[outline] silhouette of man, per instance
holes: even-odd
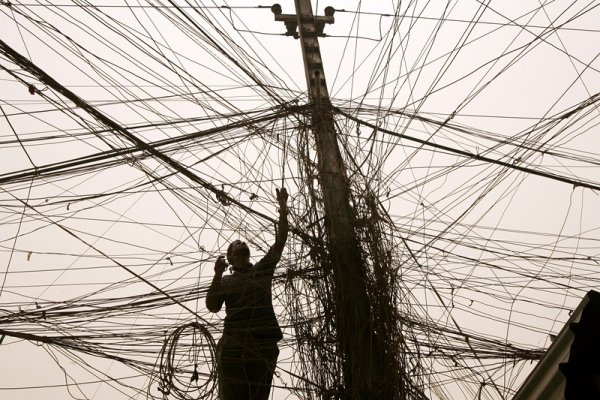
[[[275,242],[261,260],[254,265],[250,264],[250,251],[246,243],[236,240],[229,245],[227,252],[227,260],[231,265],[232,275],[222,276],[228,265],[223,256],[218,257],[214,267],[215,275],[209,288],[206,299],[206,305],[209,311],[218,313],[225,302],[226,312],[223,334],[217,346],[217,362],[220,400],[268,400],[273,375],[279,353],[277,342],[282,339],[282,333],[273,310],[271,286],[275,268],[280,259],[288,235],[287,204],[288,192],[283,188],[276,191],[279,208],[279,218]]]

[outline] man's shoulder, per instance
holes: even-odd
[[[268,253],[267,253],[262,259],[255,264],[253,268],[256,274],[257,273],[263,272],[266,270],[273,270],[275,267],[277,263],[272,257],[270,257]]]

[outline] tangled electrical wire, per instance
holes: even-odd
[[[158,382],[156,389],[164,397],[184,400],[195,399],[209,399],[213,394],[216,383],[215,343],[209,330],[198,322],[192,322],[176,328],[165,340],[159,355],[158,366],[158,371],[155,375]],[[151,393],[147,395],[154,397]]]
[[[215,398],[214,338],[222,335],[221,315],[209,315],[202,305],[215,259],[232,240],[243,238],[258,257],[272,242],[276,208],[271,192],[284,185],[290,193],[291,236],[274,280],[274,304],[284,333],[273,396],[288,399],[343,398],[348,368],[339,340],[355,331],[340,325],[328,230],[312,121],[313,109],[287,60],[292,39],[278,36],[272,43],[253,36],[253,25],[273,17],[267,8],[223,8],[194,1],[166,2],[159,0],[102,5],[82,0],[60,4],[26,0],[0,3],[2,33],[0,120],[0,255],[1,259],[0,356],[14,357],[15,348],[35,365],[56,367],[66,379],[59,383],[76,398],[113,397]],[[558,12],[560,2],[523,2],[522,11],[500,3],[455,3],[395,2],[385,12],[371,13],[363,4],[339,17],[334,27],[348,33],[323,40],[332,106],[331,112],[351,190],[372,329],[384,338],[380,359],[397,399],[509,399],[584,292],[599,285],[598,156],[595,131],[598,124],[597,53],[592,45],[598,32],[585,22],[598,20],[598,4],[571,2]],[[362,48],[369,17],[377,21],[368,49]],[[522,79],[524,70],[544,82],[544,92]],[[574,76],[557,70],[539,67],[566,61]],[[18,390],[40,390],[26,381]]]

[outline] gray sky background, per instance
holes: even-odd
[[[146,142],[151,143],[210,185],[253,210],[252,214],[226,202],[142,151],[118,152],[133,145],[0,54],[0,329],[59,340],[55,346],[6,336],[0,346],[0,397],[10,399],[47,398],[140,399],[157,394],[155,365],[166,332],[197,319],[218,340],[223,314],[209,316],[203,306],[203,292],[212,276],[213,261],[234,238],[249,241],[256,261],[273,240],[274,190],[284,184],[290,192],[291,223],[308,232],[320,223],[311,212],[304,160],[316,158],[305,126],[307,116],[290,109],[308,102],[299,41],[283,35],[284,25],[275,21],[267,3],[242,1],[209,3],[177,1],[178,10],[161,1],[48,2],[31,0],[0,3],[0,39],[97,109]],[[400,281],[401,313],[432,328],[410,331],[415,341],[433,354],[422,359],[428,396],[433,399],[475,399],[511,398],[533,364],[497,353],[511,346],[533,351],[546,348],[587,291],[597,287],[600,279],[600,169],[597,96],[600,91],[599,1],[461,1],[442,2],[350,1],[311,2],[320,16],[327,5],[336,8],[335,24],[326,26],[321,48],[332,104],[363,123],[338,115],[336,121],[356,196],[372,193],[379,201],[394,267]],[[295,336],[287,327],[273,399],[300,399]],[[307,249],[292,235],[279,268],[279,273],[309,265]],[[438,354],[443,345],[456,346],[464,339],[453,334],[458,327],[481,341],[478,356]],[[280,324],[289,325],[292,300],[285,278],[279,279],[274,289]],[[133,366],[69,349],[69,338],[81,338],[90,348],[136,361]],[[184,344],[176,357],[187,374],[194,359],[208,372],[207,356]],[[158,299],[155,308],[133,305],[140,298]],[[198,317],[160,294],[178,296]],[[294,13],[292,1],[281,1],[284,13]],[[201,294],[192,299],[183,295],[195,289]]]

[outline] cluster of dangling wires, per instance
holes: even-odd
[[[348,385],[344,370],[344,355],[339,343],[340,336],[356,334],[353,332],[342,332],[336,305],[335,280],[330,256],[326,250],[327,230],[324,220],[320,190],[316,184],[318,173],[312,150],[314,144],[310,130],[299,129],[296,135],[300,181],[298,195],[303,197],[306,208],[301,211],[307,221],[307,235],[324,239],[320,242],[305,242],[295,247],[297,256],[294,270],[288,273],[284,291],[284,303],[294,331],[296,363],[293,374],[304,377],[297,391],[302,398],[312,399],[329,398],[343,398]],[[409,314],[409,309],[402,310],[396,293],[401,289],[394,277],[392,262],[397,258],[397,246],[389,236],[384,233],[387,228],[378,215],[375,194],[367,194],[355,197],[357,224],[356,232],[365,261],[368,295],[370,300],[373,330],[385,337],[386,349],[377,356],[386,364],[385,379],[393,387],[394,399],[424,399],[425,372],[418,358],[411,356],[415,354],[416,335],[408,324],[403,323],[400,313]]]
[[[429,399],[428,388],[437,384],[435,370],[441,365],[452,371],[463,370],[473,375],[484,374],[486,369],[502,360],[513,363],[539,359],[543,352],[537,349],[519,347],[491,337],[482,336],[453,320],[444,325],[419,312],[413,303],[411,289],[403,279],[403,269],[425,270],[404,238],[403,233],[394,223],[379,199],[385,196],[385,192],[371,184],[368,177],[355,170],[350,180],[353,190],[352,200],[356,214],[356,233],[365,262],[367,290],[374,332],[383,333],[387,346],[380,356],[386,366],[386,382],[395,382],[393,399]],[[322,241],[295,243],[294,247],[295,262],[285,275],[282,302],[285,306],[289,327],[293,329],[294,351],[297,362],[289,368],[292,375],[302,377],[293,390],[299,397],[309,399],[343,399],[347,384],[344,374],[344,355],[339,343],[340,336],[354,333],[340,331],[334,290],[336,284],[330,256],[325,248],[328,238],[321,193],[318,187],[314,145],[311,132],[300,127],[295,135],[300,180],[297,196],[301,197],[305,208],[296,210],[291,216],[309,235]],[[433,288],[433,294],[439,294],[439,289]]]
[[[158,358],[157,373],[153,376],[158,382],[158,390],[164,398],[170,398],[179,400],[196,399],[209,399],[213,395],[217,381],[215,345],[214,339],[208,329],[200,323],[195,321],[180,326],[173,330],[165,339]],[[148,397],[155,398],[149,390]]]

